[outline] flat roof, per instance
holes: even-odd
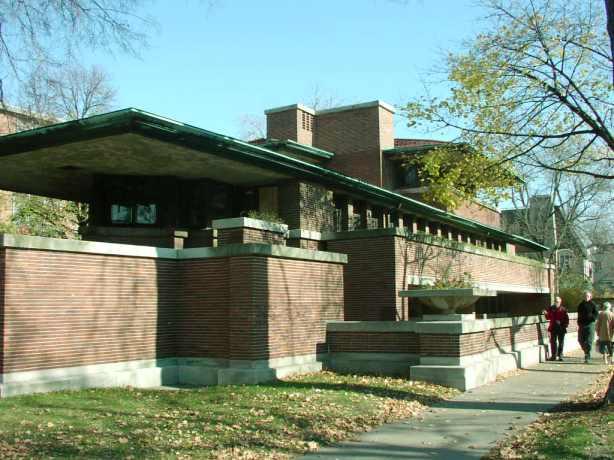
[[[269,149],[134,108],[128,108],[108,113],[34,129],[0,137],[0,188],[30,193],[37,193],[34,188],[40,180],[54,176],[48,185],[61,184],[70,187],[74,178],[86,174],[127,174],[122,168],[129,167],[137,176],[139,170],[148,171],[142,175],[155,174],[160,170],[171,176],[210,177],[220,168],[219,177],[224,178],[224,172],[237,172],[237,162],[247,169],[247,173],[241,171],[236,183],[246,183],[250,175],[261,176],[271,181],[292,177],[328,185],[377,204],[469,231],[542,251],[548,248],[533,241],[472,220],[455,215],[413,199],[321,166],[297,159]],[[136,145],[124,146],[116,139],[125,135],[134,140]],[[57,158],[70,163],[48,170]],[[92,170],[80,170],[79,166],[86,166]],[[66,199],[77,199],[68,195]],[[143,137],[145,142],[137,142]]]

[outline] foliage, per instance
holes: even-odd
[[[283,219],[274,211],[268,210],[261,211],[257,210],[251,210],[247,212],[247,217],[260,220],[267,221],[267,222],[283,224],[285,223]]]
[[[12,218],[12,230],[17,233],[36,236],[71,239],[79,239],[78,228],[87,218],[87,205],[73,202],[32,195],[16,194],[16,211]]]
[[[471,275],[469,272],[465,272],[461,275],[454,276],[446,272],[443,276],[436,279],[432,285],[428,285],[427,288],[437,289],[460,288],[470,288],[474,287],[474,283]]]
[[[605,14],[602,0],[534,0],[530,2],[515,0],[482,0],[488,11],[487,29],[465,45],[466,51],[448,54],[445,66],[448,80],[451,84],[451,95],[443,99],[425,97],[408,103],[404,110],[410,123],[457,130],[460,142],[465,142],[494,160],[502,162],[515,160],[548,169],[562,170],[610,179],[614,178],[614,135],[611,130],[614,113],[614,88],[611,81],[613,62],[605,26]],[[565,154],[556,154],[560,147],[564,148]]]
[[[364,431],[381,424],[421,414],[429,405],[457,394],[456,390],[405,379],[366,376],[344,375],[323,372],[295,377],[273,383],[247,386],[216,386],[199,389],[165,390],[112,389],[60,392],[17,397],[0,400],[0,458],[132,458],[163,459],[180,458],[287,459],[349,437],[352,433]]]
[[[581,274],[570,272],[564,272],[559,275],[558,283],[559,281],[559,291],[558,295],[560,295],[566,308],[569,310],[575,311],[578,305],[584,298],[584,293],[587,291],[592,291],[592,283]]]
[[[493,159],[474,151],[465,145],[450,143],[435,147],[425,153],[408,156],[403,160],[406,167],[416,166],[422,185],[428,185],[428,189],[424,194],[425,200],[453,211],[465,201],[474,199],[478,197],[486,201],[494,203],[508,196],[500,189],[517,185],[518,181],[513,173]]]
[[[544,413],[539,419],[523,429],[505,438],[484,458],[488,460],[499,460],[529,458],[536,459],[609,459],[614,449],[614,432],[611,427],[614,423],[614,405],[601,403],[610,381],[613,376],[612,372],[605,372],[599,378],[596,383],[583,393],[558,406],[549,413]]]

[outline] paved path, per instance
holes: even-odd
[[[462,394],[453,400],[437,404],[421,419],[412,419],[384,426],[360,436],[359,440],[324,449],[303,458],[307,460],[324,459],[328,460],[339,459],[369,460],[377,459],[479,459],[489,451],[494,444],[511,430],[525,426],[535,420],[539,414],[590,385],[605,368],[598,356],[587,366],[578,355],[568,358],[564,362],[543,363],[523,371],[502,381],[480,387]]]

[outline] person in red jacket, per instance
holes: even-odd
[[[556,360],[563,361],[563,355],[564,339],[569,322],[569,318],[566,310],[562,305],[562,298],[556,295],[555,304],[551,305],[547,310],[543,312],[546,318],[549,322],[548,329],[550,336],[550,343],[551,353],[548,360],[552,361]]]

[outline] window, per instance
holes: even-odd
[[[156,204],[149,204],[145,205],[137,204],[136,207],[136,224],[152,225],[156,223]]]
[[[111,222],[114,224],[128,224],[132,223],[132,208],[128,206],[116,204],[113,204],[111,208]]]
[[[111,207],[111,223],[117,225],[128,225],[132,224],[147,225],[154,225],[157,221],[157,208],[156,204],[138,204],[134,205],[122,204],[113,204]]]

